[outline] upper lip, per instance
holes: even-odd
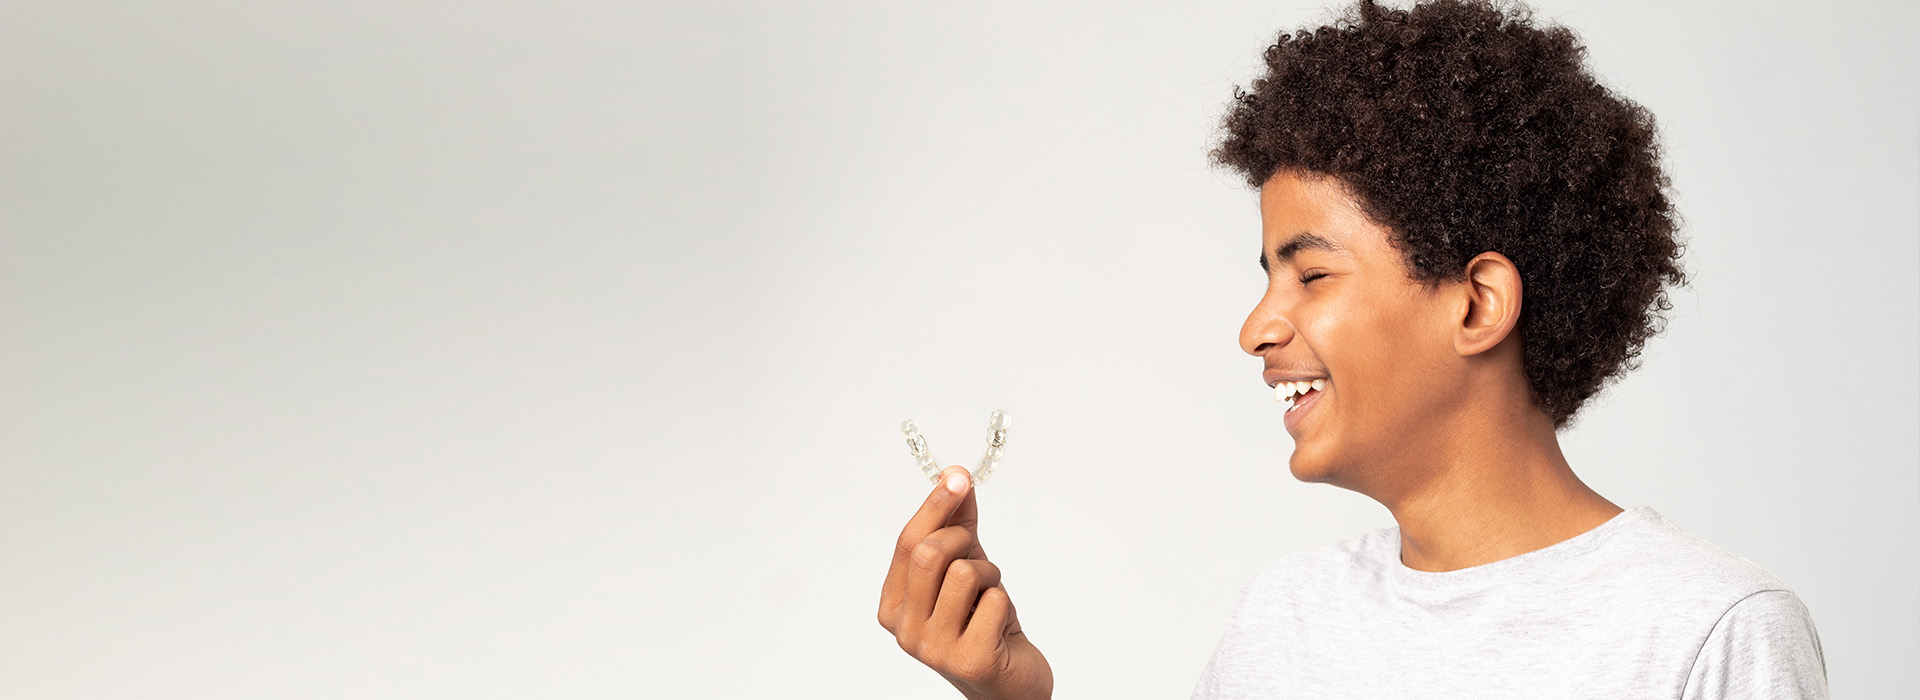
[[[1271,389],[1281,382],[1308,381],[1330,378],[1324,373],[1318,374],[1268,369],[1263,374],[1263,380]]]

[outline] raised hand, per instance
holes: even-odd
[[[977,539],[978,505],[965,468],[947,467],[940,482],[900,534],[882,590],[878,617],[881,625],[894,635],[902,649],[947,679],[968,698],[975,700],[1022,700],[1051,698],[1052,674],[1046,659],[1023,633],[997,567],[988,560]]]

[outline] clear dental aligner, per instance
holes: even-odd
[[[1011,420],[1003,410],[995,410],[990,414],[989,431],[986,451],[978,467],[971,473],[971,483],[976,486],[984,482],[997,466],[1004,452],[1007,431]],[[901,423],[901,431],[918,466],[930,482],[937,483],[942,469],[933,457],[916,421],[909,419]]]
[[[1007,430],[1010,425],[1010,419],[1004,411],[996,409],[990,415],[987,446],[979,466],[972,474],[972,483],[977,486],[985,481],[997,466],[1004,452]]]
[[[931,454],[924,437],[920,434],[917,422],[909,418],[901,424],[901,431],[906,438],[910,451],[924,475],[931,481],[937,483],[941,469]]]

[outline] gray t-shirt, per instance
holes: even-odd
[[[1648,507],[1623,512],[1595,529],[1555,545],[1497,562],[1450,572],[1422,572],[1401,564],[1398,528],[1377,530],[1357,539],[1295,553],[1275,562],[1246,586],[1230,615],[1226,632],[1193,693],[1194,700],[1302,698],[1827,698],[1826,668],[1812,619],[1800,600],[1767,570],[1683,532]]]

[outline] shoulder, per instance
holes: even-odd
[[[1711,611],[1717,616],[1754,594],[1769,591],[1788,592],[1786,584],[1762,566],[1733,554],[1705,540],[1684,531],[1651,509],[1642,507],[1623,513],[1620,517],[1629,519],[1609,543],[1607,558],[1619,564],[1591,572],[1595,576],[1617,577],[1624,585],[1644,585],[1670,603],[1693,603]]]
[[[1596,607],[1607,608],[1622,630],[1652,648],[1672,650],[1685,675],[1685,698],[1825,698],[1826,692],[1824,657],[1811,613],[1786,584],[1765,568],[1684,531],[1650,509],[1642,508],[1627,513],[1635,518],[1620,529],[1593,570]]]
[[[1732,698],[1826,698],[1828,690],[1824,654],[1810,613],[1795,594],[1784,589],[1755,592],[1736,603],[1717,620],[1695,657],[1683,697],[1692,700]]]
[[[1685,698],[1826,698],[1826,678],[1824,656],[1812,615],[1798,596],[1780,579],[1761,566],[1684,531],[1649,509],[1636,509],[1644,512],[1646,521],[1624,538],[1623,547],[1642,559],[1637,577],[1665,586],[1657,594],[1664,614],[1676,619],[1695,619],[1700,637],[1686,684]]]

